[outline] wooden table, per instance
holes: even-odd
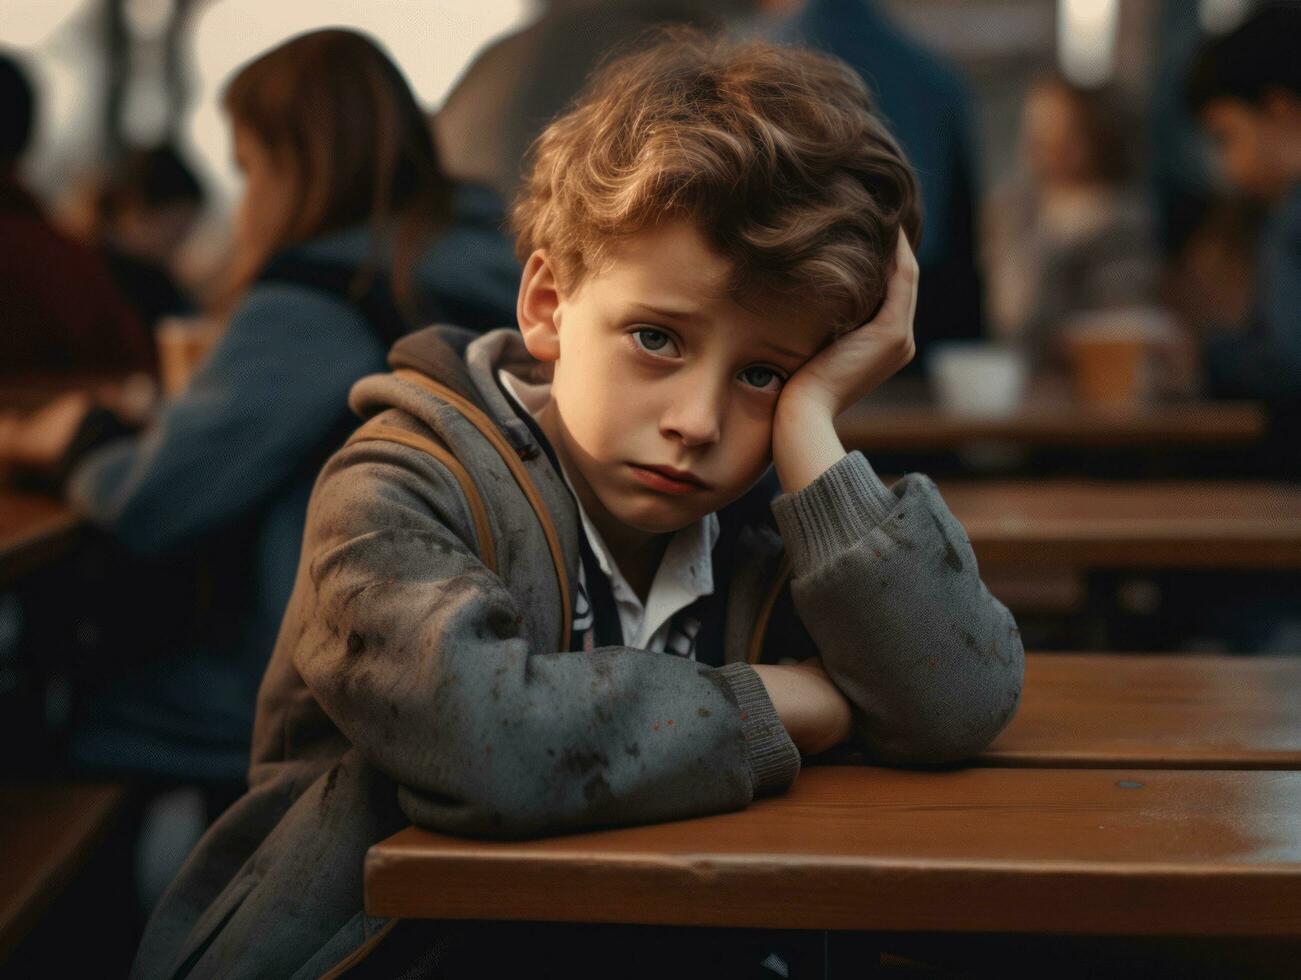
[[[1301,486],[1291,484],[1203,481],[1104,482],[1067,480],[1001,481],[941,481],[941,490],[948,505],[967,530],[979,562],[1101,567],[1301,569]]]
[[[0,964],[43,915],[91,853],[126,799],[125,788],[114,785],[54,783],[50,784],[7,784],[0,786],[0,837],[3,841],[4,859],[0,861]]]
[[[885,384],[880,391],[847,411],[836,423],[846,446],[876,452],[922,452],[945,451],[983,442],[1008,442],[1022,446],[1103,449],[1154,447],[1233,447],[1260,441],[1267,434],[1268,418],[1263,405],[1253,402],[1168,402],[1134,408],[1108,410],[1081,404],[1070,397],[1067,383],[1040,382],[1033,386],[1021,408],[1006,417],[984,418],[954,414],[938,406],[924,383],[912,378],[895,378]]]
[[[0,588],[34,567],[51,562],[69,551],[80,533],[83,521],[65,503],[48,497],[0,488]]]
[[[975,764],[986,766],[1143,768],[1150,769],[1256,769],[1301,770],[1301,657],[1250,657],[1040,653],[1027,656],[1022,702],[1011,724]]]
[[[744,811],[693,820],[522,842],[483,842],[408,828],[370,849],[365,872],[366,909],[374,915],[849,930],[1048,933],[1171,936],[1301,937],[1301,772],[979,768],[942,773],[826,765],[806,769],[788,794],[759,801]]]
[[[79,391],[100,391],[114,388],[122,384],[128,376],[120,372],[25,372],[20,375],[0,375],[0,410],[30,411],[42,407],[62,395]]]

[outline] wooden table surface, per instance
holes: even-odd
[[[1058,480],[1016,481],[972,481],[941,481],[940,488],[949,507],[965,527],[980,562],[1048,564],[1069,566],[1120,567],[1301,569],[1301,485],[1262,482],[1190,481],[1151,481],[1137,482]]]
[[[1127,408],[1099,408],[1076,400],[1069,378],[1042,376],[1031,379],[1019,409],[997,419],[957,414],[942,407],[925,378],[907,375],[893,377],[837,420],[837,427],[849,447],[878,452],[923,452],[946,451],[981,442],[1005,442],[1025,446],[1100,449],[1243,446],[1262,440],[1268,431],[1268,415],[1262,403],[1242,401],[1170,400]]]
[[[0,487],[0,587],[36,566],[53,561],[71,549],[82,527],[82,520],[64,502],[45,496],[18,492]]]
[[[0,838],[3,842],[4,858],[0,862],[0,964],[65,888],[69,879],[85,861],[126,799],[126,789],[117,785],[52,783],[0,784]]]
[[[0,375],[0,411],[7,410],[30,411],[41,407],[64,394],[80,391],[96,391],[117,386],[123,383],[127,376],[119,372],[25,372],[20,375]]]
[[[1022,702],[1011,724],[975,764],[1002,766],[1301,770],[1301,656],[1255,657],[1039,653],[1027,656]]]
[[[1051,446],[1067,448],[1204,447],[1247,445],[1265,438],[1268,424],[1264,406],[1253,402],[1193,402],[1156,405],[1134,410],[1109,411],[1076,404],[1068,400],[1040,398],[1005,417],[985,418],[954,414],[930,403],[865,402],[850,409],[836,423],[846,447],[875,452],[942,452],[981,442],[1006,442],[1024,446]]]
[[[522,842],[474,841],[408,828],[370,849],[365,872],[366,909],[372,915],[856,930],[1301,937],[1301,772],[974,768],[948,772],[809,766],[786,795],[760,800],[744,811],[693,820]]]

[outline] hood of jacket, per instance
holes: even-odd
[[[564,559],[569,595],[576,594],[580,554],[579,537],[581,526],[576,503],[563,477],[500,387],[495,376],[501,368],[528,380],[543,380],[546,368],[531,358],[517,329],[503,328],[481,335],[459,327],[438,325],[411,333],[393,346],[388,360],[395,373],[369,376],[354,384],[349,401],[351,408],[366,422],[386,413],[412,419],[433,431],[474,478],[500,536],[507,537],[537,523],[532,507],[502,461],[497,450],[464,415],[425,388],[401,376],[403,370],[414,370],[462,396],[487,416],[519,459],[554,527]],[[515,575],[532,580],[538,569],[502,567],[499,571],[509,581]],[[556,630],[549,628],[538,630],[539,642],[554,643]],[[532,582],[520,586],[521,591],[532,591]]]

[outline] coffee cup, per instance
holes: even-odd
[[[1135,307],[1087,313],[1073,318],[1064,326],[1063,334],[1076,395],[1083,403],[1104,408],[1133,408],[1149,402],[1155,393],[1156,357],[1169,340],[1173,327],[1171,319],[1165,311],[1144,307]]]
[[[928,352],[926,364],[930,381],[942,408],[955,414],[982,417],[1006,416],[1016,411],[1023,397],[1027,375],[1027,361],[1020,352],[1009,347],[985,342],[951,341],[937,344]]]
[[[209,318],[173,316],[161,319],[155,331],[161,381],[164,394],[169,397],[175,396],[185,389],[196,370],[206,357],[219,334],[219,326]]]

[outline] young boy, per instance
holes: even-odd
[[[400,341],[390,356],[395,373],[358,382],[351,403],[367,423],[324,469],[313,495],[297,584],[260,694],[249,793],[210,830],[153,918],[136,963],[139,976],[319,975],[380,934],[387,923],[363,915],[361,877],[366,848],[410,822],[455,834],[518,837],[722,813],[792,785],[802,758],[850,739],[876,763],[946,763],[970,757],[1000,732],[1018,703],[1024,658],[1013,618],[982,586],[967,539],[928,479],[914,475],[887,489],[860,453],[845,454],[832,425],[835,416],[909,360],[917,271],[904,233],[918,225],[914,178],[853,73],[827,57],[763,45],[725,47],[684,35],[611,65],[540,140],[515,216],[522,258],[518,327],[479,337],[435,327]],[[386,945],[423,944],[430,957],[457,925],[432,922],[383,933]]]
[[[1301,38],[1301,6],[1293,4],[1265,8],[1231,33],[1208,43],[1196,60],[1187,85],[1187,101],[1212,139],[1226,180],[1265,204],[1270,213],[1259,256],[1254,317],[1248,324],[1207,338],[1204,357],[1211,391],[1220,396],[1266,399],[1280,403],[1301,401],[1301,64],[1296,55],[1297,38]]]

